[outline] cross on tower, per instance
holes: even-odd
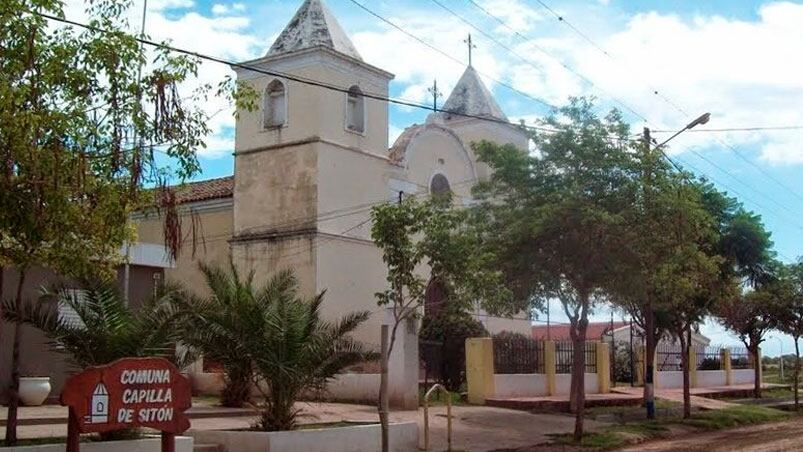
[[[432,88],[428,88],[428,92],[433,96],[433,109],[436,113],[438,110],[438,98],[443,96],[441,95],[444,95],[439,91],[437,83],[437,80],[434,80]]]
[[[471,34],[469,33],[467,39],[463,42],[467,44],[468,48],[468,57],[469,66],[472,66],[473,49],[477,48],[477,46],[473,44],[473,42]]]

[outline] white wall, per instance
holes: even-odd
[[[697,387],[717,387],[726,385],[726,372],[723,370],[707,370],[703,371],[697,370]]]
[[[542,374],[494,374],[495,390],[494,397],[519,397],[540,396],[547,395],[547,384],[546,375]]]
[[[755,369],[732,369],[732,384],[740,384],[755,383]]]
[[[571,380],[571,374],[557,374],[555,387],[556,395],[565,395],[570,394]],[[595,373],[584,373],[585,392],[588,394],[598,393],[599,386],[597,376]]]
[[[674,389],[683,388],[683,371],[657,371],[657,387],[661,389]]]
[[[380,374],[365,374],[349,373],[347,374],[340,374],[327,384],[326,397],[329,399],[340,401],[360,402],[377,401],[380,382]]]

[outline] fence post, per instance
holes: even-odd
[[[697,352],[695,348],[690,346],[688,354],[688,360],[690,383],[690,388],[694,388],[698,386],[697,377]]]
[[[598,393],[609,393],[611,388],[611,375],[610,368],[611,364],[610,359],[611,354],[610,351],[610,345],[604,342],[600,342],[596,344],[596,368],[598,383]]]
[[[547,395],[551,396],[556,394],[556,355],[555,342],[550,340],[543,343],[544,349],[544,371],[546,376],[547,390]]]
[[[732,386],[732,367],[730,351],[729,349],[721,349],[720,354],[720,358],[721,362],[719,367],[724,370],[725,374],[725,382],[726,386]]]
[[[494,361],[493,338],[468,338],[465,345],[466,351],[466,377],[469,403],[481,405],[485,403],[486,398],[492,397],[495,393],[494,370]]]

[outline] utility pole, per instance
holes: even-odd
[[[438,110],[438,97],[442,97],[442,93],[438,90],[437,80],[435,79],[431,88],[428,88],[428,92],[433,95],[433,111],[437,112]]]
[[[477,49],[477,46],[473,44],[473,42],[471,34],[469,33],[467,39],[463,42],[467,44],[468,48],[468,62],[469,68],[473,66],[472,56],[473,58],[473,49]]]
[[[644,357],[645,365],[644,388],[644,398],[648,419],[655,419],[654,385],[654,367],[655,345],[654,330],[655,332],[654,318],[653,295],[651,290],[647,290],[647,294],[645,318],[645,350]],[[643,131],[643,150],[644,156],[642,181],[646,221],[649,223],[651,215],[653,156],[651,150],[651,136],[650,129],[645,127]],[[648,263],[647,273],[652,277],[653,266]]]

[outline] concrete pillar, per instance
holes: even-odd
[[[720,367],[725,373],[726,386],[732,385],[732,368],[730,349],[721,349],[720,353],[720,357],[721,363]]]
[[[598,393],[609,393],[611,388],[611,378],[610,345],[604,342],[596,343],[596,367],[598,383]]]
[[[636,362],[634,366],[635,372],[635,380],[636,384],[640,386],[644,384],[644,379],[646,362],[644,358],[645,354],[645,348],[642,344],[636,347],[636,357],[635,355]]]
[[[480,405],[484,404],[486,399],[492,397],[495,392],[494,369],[493,338],[470,338],[466,340],[466,373],[468,396],[468,403]]]
[[[693,347],[689,347],[688,360],[689,369],[690,385],[691,388],[694,388],[698,386],[697,379],[697,358],[696,349]]]
[[[418,341],[417,320],[409,319],[400,324],[397,330],[395,343],[389,359],[389,402],[391,407],[412,410],[417,409],[419,404],[419,394],[418,390],[419,370],[420,366]],[[386,322],[391,325],[393,321],[392,309],[386,312]]]
[[[556,395],[556,356],[555,341],[544,341],[543,345],[544,347],[544,371],[546,376],[547,390],[547,395]]]

